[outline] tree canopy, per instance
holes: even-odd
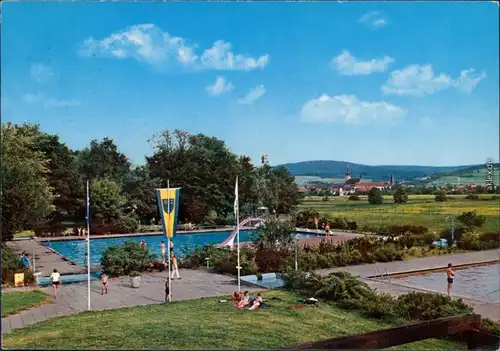
[[[85,219],[85,184],[88,179],[91,185],[91,218],[101,223],[129,218],[148,224],[158,219],[155,189],[162,187],[181,187],[179,221],[201,223],[213,217],[230,221],[234,220],[233,208],[235,180],[239,177],[239,202],[241,215],[250,215],[255,213],[258,207],[263,206],[276,213],[291,213],[299,202],[299,193],[293,177],[284,167],[272,168],[266,162],[256,167],[248,156],[234,154],[222,140],[201,134],[193,134],[177,130],[159,132],[150,141],[154,147],[152,155],[146,157],[143,165],[134,166],[112,139],[93,140],[81,150],[71,150],[58,136],[42,132],[38,125],[27,124],[19,125],[8,123],[2,125],[2,218],[4,234],[30,229],[45,220],[59,223],[66,220],[83,223]]]

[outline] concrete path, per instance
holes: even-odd
[[[7,244],[14,252],[20,256],[23,251],[26,251],[31,262],[34,254],[35,260],[35,272],[42,272],[41,276],[50,276],[54,268],[58,270],[61,275],[70,274],[86,273],[86,268],[83,267],[63,257],[49,247],[43,246],[39,241],[32,239],[27,240],[16,240],[7,242]]]
[[[472,252],[450,255],[437,256],[413,259],[405,261],[396,261],[384,263],[377,263],[335,268],[317,270],[321,275],[325,275],[335,271],[347,271],[352,274],[365,278],[371,277],[377,275],[377,267],[383,274],[387,270],[388,274],[394,274],[419,271],[446,268],[449,262],[455,266],[467,264],[473,264],[500,259],[500,250],[489,250],[485,251]]]
[[[122,277],[109,280],[109,294],[101,295],[100,281],[91,281],[91,310],[102,310],[164,303],[165,296],[164,288],[167,277],[167,272],[142,275],[140,288],[136,289],[130,287],[129,277]],[[87,283],[69,284],[65,286],[63,282],[57,299],[52,303],[25,311],[20,314],[2,318],[2,335],[12,330],[52,318],[87,311]],[[172,280],[172,293],[173,301],[228,295],[238,289],[235,279],[230,276],[211,273],[202,269],[198,270],[186,270],[180,269],[181,280]],[[263,289],[244,285],[243,289],[253,292]],[[40,289],[48,294],[52,294],[52,287]]]

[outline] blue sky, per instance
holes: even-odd
[[[446,165],[481,163],[490,157],[498,161],[499,133],[498,6],[492,3],[408,3],[404,2],[308,3],[113,3],[15,3],[2,5],[2,122],[39,122],[44,131],[58,134],[71,148],[82,148],[95,138],[111,137],[135,164],[153,151],[147,141],[153,134],[165,129],[180,129],[195,133],[199,132],[223,139],[234,152],[249,155],[257,162],[262,153],[267,153],[272,164],[310,160],[326,159],[371,164],[401,164]]]

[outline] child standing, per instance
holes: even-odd
[[[57,270],[58,269],[53,269],[53,271],[50,277],[52,282],[53,290],[53,294],[55,300],[57,298],[58,288],[61,282],[60,275]]]
[[[101,281],[102,287],[101,294],[103,295],[108,293],[108,278],[107,274],[103,272],[101,275]]]

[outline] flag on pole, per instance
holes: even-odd
[[[169,188],[167,189],[156,189],[157,201],[162,222],[164,233],[167,238],[171,238],[175,236],[176,232],[178,215],[180,188]]]
[[[234,210],[235,217],[238,217],[239,213],[239,204],[238,187],[238,177],[236,177],[235,192]]]

